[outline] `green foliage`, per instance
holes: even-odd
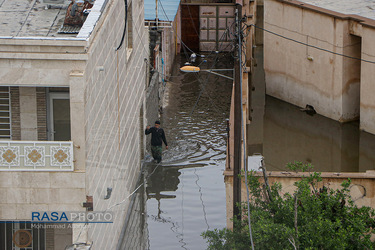
[[[276,183],[271,186],[272,203],[269,198],[263,183],[259,182],[259,177],[255,176],[253,171],[248,173],[248,181],[250,193],[250,206],[253,238],[255,249],[374,249],[375,245],[370,239],[375,227],[375,211],[369,207],[357,207],[349,196],[351,180],[344,181],[341,185],[341,189],[335,190],[324,187],[317,190],[317,186],[322,180],[320,173],[306,173],[312,169],[312,165],[307,165],[300,162],[287,164],[290,170],[305,172],[305,175],[300,181],[294,183],[296,190],[292,195],[288,193],[281,195],[281,184]],[[226,229],[207,231],[201,235],[209,242],[209,249],[251,249],[248,221],[245,217],[242,222],[235,221],[235,231]],[[247,217],[247,204],[243,203],[242,210]]]

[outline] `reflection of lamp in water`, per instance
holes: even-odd
[[[201,72],[206,72],[214,74],[228,79],[233,80],[233,78],[228,76],[217,73],[214,71],[233,71],[233,69],[213,69],[203,70],[198,67],[189,65],[188,65],[180,68],[181,71],[187,73],[197,73],[203,71]]]

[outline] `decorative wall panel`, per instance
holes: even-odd
[[[73,146],[72,142],[44,141],[37,141],[33,142],[29,141],[0,141],[0,171],[74,171],[73,158]]]

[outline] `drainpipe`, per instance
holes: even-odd
[[[241,20],[242,6],[238,4],[236,6],[236,21],[237,25],[236,29],[236,33],[238,37],[238,48],[237,57],[235,61],[234,70],[234,125],[233,123],[234,131],[234,155],[233,178],[233,217],[236,217],[240,222],[241,218],[241,213],[240,208],[236,205],[241,202],[241,180],[239,176],[241,172],[241,167],[242,163],[241,159],[241,152],[242,120],[241,115],[242,109],[241,98],[242,92],[241,94],[242,75],[241,58],[242,54],[241,50],[242,46],[240,37],[241,35]]]

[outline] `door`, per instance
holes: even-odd
[[[49,131],[48,135],[49,140],[54,141],[70,141],[71,139],[70,113],[70,104],[69,93],[65,92],[57,93],[53,93],[49,92],[49,104],[48,106],[49,110],[48,115],[49,113],[48,125]]]
[[[190,49],[196,52],[200,51],[199,50],[199,6],[197,5],[181,5],[181,38],[183,43]],[[184,51],[183,44],[181,47],[181,51]],[[190,51],[187,52],[190,53]]]

